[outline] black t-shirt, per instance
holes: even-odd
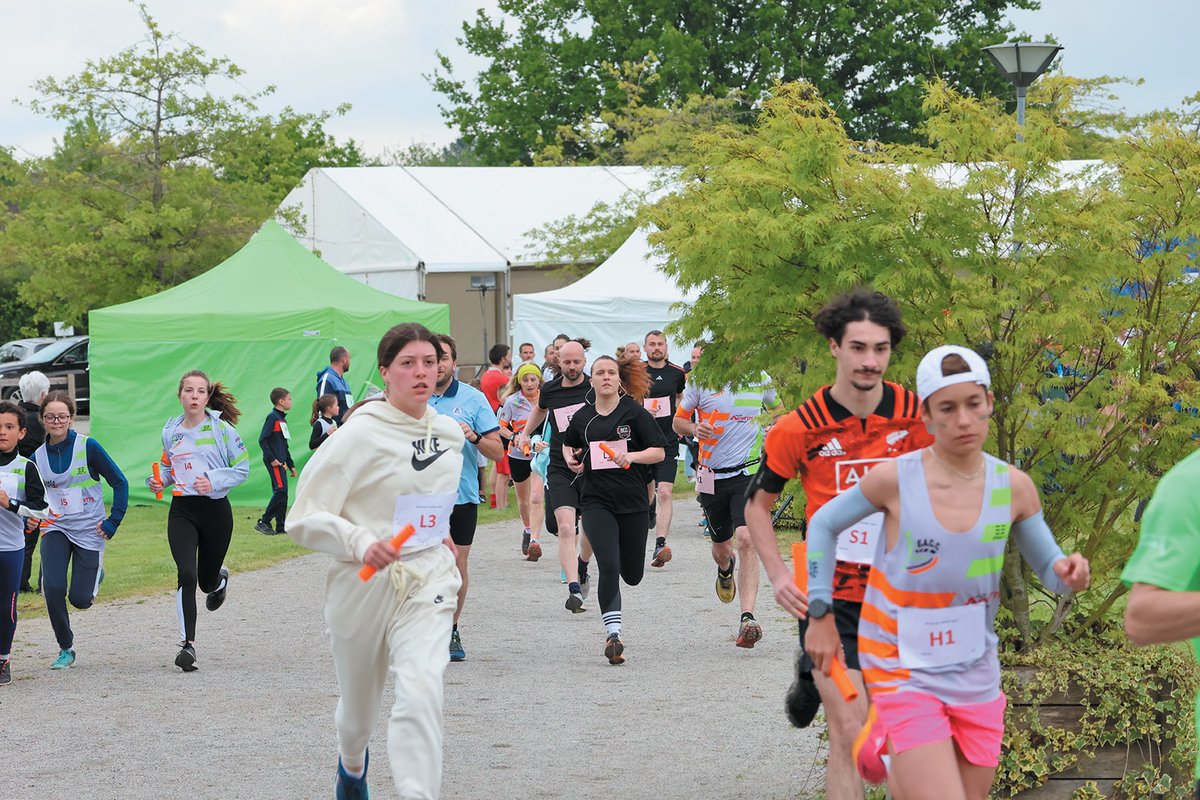
[[[635,463],[627,470],[613,465],[609,468],[594,468],[594,463],[610,463],[594,443],[609,442],[615,449],[623,445],[631,453],[654,447],[664,447],[666,443],[659,428],[650,413],[637,402],[626,396],[621,398],[614,410],[608,415],[599,415],[594,405],[586,405],[575,414],[564,437],[564,442],[568,447],[584,448],[582,459],[585,465],[584,484],[581,500],[582,508],[605,508],[617,514],[644,511],[647,507],[647,476],[643,467]]]
[[[584,373],[582,382],[578,386],[564,387],[561,376],[544,384],[541,390],[538,404],[540,408],[547,410],[551,428],[550,449],[550,468],[562,470],[572,474],[566,464],[561,451],[562,437],[571,418],[579,409],[587,406],[586,398],[591,391],[589,376]],[[532,436],[541,431],[527,430],[527,435]]]
[[[667,444],[676,446],[678,438],[671,425],[677,408],[677,398],[683,392],[686,385],[686,374],[682,368],[668,361],[663,367],[657,368],[647,364],[647,369],[651,382],[647,398],[652,401],[656,399],[669,398],[668,403],[657,412],[652,412]],[[667,457],[674,458],[675,453],[667,453]],[[653,401],[649,406],[653,409]]]

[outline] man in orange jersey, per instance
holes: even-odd
[[[832,299],[813,317],[816,330],[827,339],[837,367],[834,384],[822,387],[794,412],[782,417],[765,439],[761,467],[747,490],[746,520],[757,551],[766,564],[768,552],[779,558],[771,510],[787,480],[799,476],[806,498],[805,520],[834,496],[855,486],[872,466],[932,443],[920,417],[917,394],[883,379],[893,351],[907,333],[898,307],[889,296],[865,289],[859,289]],[[826,795],[829,800],[863,800],[864,791],[851,754],[852,743],[866,720],[867,702],[857,656],[857,630],[871,560],[880,530],[881,514],[864,521],[839,537],[832,614],[844,647],[848,672],[859,690],[859,700],[845,703],[830,679],[813,671],[811,659],[800,649],[796,678],[787,695],[788,715],[799,728],[809,725],[822,700],[825,704],[830,746],[826,775]],[[801,644],[807,623],[800,622]]]

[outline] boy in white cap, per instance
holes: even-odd
[[[1000,688],[998,640],[994,630],[1005,548],[1009,534],[1045,585],[1059,594],[1086,589],[1090,579],[1088,562],[1080,553],[1064,557],[1044,520],[1037,489],[1026,473],[983,452],[994,401],[988,368],[978,354],[968,348],[950,345],[936,348],[922,359],[916,376],[922,416],[935,444],[875,467],[857,486],[826,503],[810,521],[808,536],[809,596],[799,592],[781,558],[766,564],[779,604],[795,616],[810,618],[804,646],[818,669],[829,675],[841,643],[830,610],[837,534],[870,514],[884,511],[884,536],[879,541],[864,601],[859,631],[859,660],[873,706],[854,749],[859,771],[872,782],[888,779],[896,797],[947,800],[983,800],[988,796],[999,757],[1006,699]]]

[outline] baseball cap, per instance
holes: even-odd
[[[933,349],[922,358],[917,370],[916,381],[918,394],[922,399],[926,399],[939,390],[955,384],[970,382],[979,384],[986,387],[990,387],[990,373],[985,362],[974,350],[958,345],[944,345]],[[942,375],[942,362],[948,355],[959,355],[970,369],[966,372],[950,375]]]

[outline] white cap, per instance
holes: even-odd
[[[943,345],[932,350],[923,357],[917,369],[916,380],[918,394],[923,401],[939,390],[955,384],[970,382],[976,383],[986,387],[990,387],[990,373],[984,360],[974,351],[966,347],[955,345]],[[948,355],[957,355],[963,358],[970,371],[946,376],[942,375],[942,362]]]

